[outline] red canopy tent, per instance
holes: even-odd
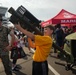
[[[68,24],[76,24],[76,15],[69,12],[63,9],[56,15],[56,16],[51,19],[48,20],[44,22],[42,22],[42,27],[43,27],[49,24],[58,24],[58,23],[67,25]]]
[[[52,24],[52,20],[50,20],[52,19],[45,21],[41,23],[41,26],[44,27],[47,25]]]

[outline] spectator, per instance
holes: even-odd
[[[12,62],[12,72],[15,71],[19,71],[21,68],[21,66],[16,64],[18,63],[17,62],[18,58],[16,58],[14,59],[13,57]],[[18,50],[17,43],[18,45],[18,39],[17,34],[14,30],[15,38],[12,49],[11,50],[12,53],[12,50]]]
[[[6,75],[12,75],[12,73],[10,63],[9,54],[9,50],[11,50],[11,47],[13,43],[14,38],[14,34],[13,31],[7,28],[2,26],[2,16],[0,14],[0,57],[2,61]],[[8,34],[10,34],[12,38],[12,40],[10,41],[10,45],[8,39]]]
[[[62,48],[64,44],[64,37],[65,37],[63,29],[62,29],[60,24],[58,24],[57,23],[55,32],[56,40],[56,44]]]
[[[64,41],[65,37],[63,29],[61,28],[61,24],[57,24],[56,26],[55,35],[56,44],[63,49],[64,45]],[[61,51],[58,55],[58,57],[62,58],[63,57]],[[56,49],[55,48],[55,50],[56,50]]]

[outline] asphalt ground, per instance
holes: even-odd
[[[24,50],[27,55],[27,58],[22,58],[17,60],[17,64],[21,66],[23,68],[18,71],[14,71],[13,74],[14,75],[32,75],[32,56],[34,52],[34,50],[29,51],[28,48],[25,47]],[[49,75],[76,75],[76,74],[74,74],[71,70],[67,71],[66,71],[64,66],[59,65],[55,64],[55,61],[59,62],[63,62],[63,63],[65,62],[57,58],[51,57],[51,55],[49,55],[48,60],[49,71]],[[2,63],[0,59],[0,75],[6,75],[4,71],[4,68]],[[10,59],[11,61],[13,60],[11,59]]]

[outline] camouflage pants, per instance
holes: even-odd
[[[11,67],[10,64],[9,55],[0,55],[0,57],[2,61],[6,75],[12,75]]]

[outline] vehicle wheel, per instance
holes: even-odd
[[[68,65],[65,65],[65,70],[68,70],[66,71],[70,70],[70,64],[66,64]]]
[[[67,70],[69,70],[68,66],[65,66],[65,70],[69,71]]]

